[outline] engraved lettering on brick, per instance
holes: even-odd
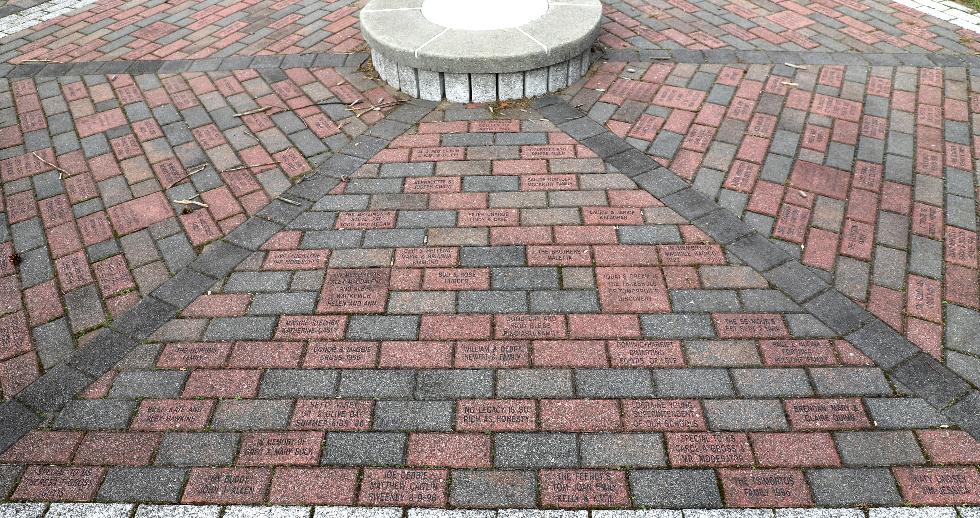
[[[394,266],[403,267],[425,268],[454,266],[457,262],[458,254],[458,248],[448,247],[428,247],[426,248],[400,248],[396,250]]]
[[[643,217],[641,209],[637,208],[597,207],[587,207],[583,209],[583,217],[585,225],[634,225],[643,223]]]
[[[431,147],[429,148],[415,148],[412,150],[411,159],[413,162],[424,161],[448,161],[463,160],[465,157],[465,149],[461,147]]]
[[[304,362],[304,367],[331,367],[344,368],[371,367],[375,365],[378,354],[378,344],[371,342],[355,342],[340,341],[336,342],[310,342]]]
[[[695,244],[689,245],[658,245],[658,250],[660,254],[661,263],[670,266],[686,266],[707,264],[714,265],[726,264],[726,259],[719,245]]]
[[[531,400],[468,400],[458,402],[457,421],[457,429],[461,431],[527,431],[536,429],[536,420],[535,402]]]
[[[238,460],[238,464],[249,466],[272,465],[306,465],[318,463],[323,435],[321,432],[252,432],[243,434]]]
[[[870,427],[870,423],[865,413],[860,400],[856,399],[805,399],[789,400],[785,402],[787,415],[793,428],[803,430],[831,430],[858,429]]]
[[[502,341],[462,341],[457,343],[455,350],[455,364],[457,368],[488,368],[499,367],[504,368],[525,367],[529,365],[529,342],[517,341]]]
[[[517,209],[473,209],[471,210],[460,210],[458,224],[462,227],[479,227],[502,226],[510,226],[517,225],[519,221],[519,213]]]
[[[664,399],[638,400],[624,399],[623,404],[624,429],[628,431],[691,431],[706,430],[706,421],[699,403],[695,400]]]
[[[760,348],[764,361],[767,365],[782,366],[810,366],[833,365],[837,363],[832,345],[830,340],[803,340],[764,340],[760,342]]]
[[[680,342],[676,340],[614,340],[609,342],[609,351],[612,367],[675,367],[682,366],[684,362]]]
[[[461,187],[461,182],[460,177],[412,177],[406,178],[404,191],[407,193],[438,193],[459,192]]]
[[[669,456],[672,465],[676,467],[691,466],[735,466],[750,465],[754,462],[747,437],[744,433],[672,433],[667,435]]]
[[[522,191],[541,191],[564,190],[573,190],[577,188],[577,180],[575,175],[523,175],[520,180],[520,187]]]
[[[812,498],[802,471],[785,469],[764,469],[762,470],[720,470],[720,476],[725,492],[727,504],[737,507],[799,507],[812,505]]]
[[[701,91],[665,85],[660,88],[654,98],[654,103],[663,106],[691,111],[696,111],[701,105],[705,97],[706,93]]]
[[[598,285],[600,300],[604,311],[615,313],[658,313],[671,311],[667,295],[665,283],[660,269],[653,267],[600,267],[595,269]]]
[[[532,266],[590,266],[592,263],[592,258],[590,250],[588,246],[530,246],[527,248],[528,260],[528,264]]]
[[[192,430],[203,429],[214,405],[214,401],[200,400],[142,400],[132,425],[132,429],[153,431],[170,430]]]
[[[386,269],[329,269],[317,310],[322,313],[380,313],[384,311],[387,300],[390,270]]]
[[[424,507],[444,505],[446,500],[445,491],[447,480],[447,470],[378,469],[367,468],[364,472],[359,500],[361,504],[372,505],[403,506],[420,506]]]
[[[347,317],[339,316],[284,315],[280,319],[275,335],[276,339],[284,340],[299,339],[319,339],[334,340],[342,338]]]
[[[629,505],[628,491],[624,472],[607,470],[543,470],[540,476],[542,505],[546,507],[573,508],[600,508],[623,507]]]
[[[263,264],[262,268],[266,270],[308,270],[324,268],[330,255],[330,250],[310,249],[312,250],[275,250],[269,252]]]
[[[788,336],[788,332],[782,315],[766,313],[738,313],[736,314],[713,314],[712,316],[718,331],[718,335],[723,338],[763,338]]]
[[[362,212],[343,212],[338,215],[336,226],[339,229],[370,229],[391,228],[395,227],[396,211],[364,211]]]
[[[290,425],[290,429],[309,430],[346,431],[366,430],[370,429],[371,417],[373,402],[369,401],[332,399],[330,400],[298,400]]]
[[[508,314],[506,315],[496,315],[495,320],[496,337],[503,339],[565,338],[566,333],[566,326],[564,316],[560,315],[536,315]]]

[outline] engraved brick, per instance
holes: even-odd
[[[201,430],[207,424],[215,403],[208,400],[142,400],[131,426],[135,430],[160,431]]]
[[[575,470],[542,470],[540,474],[541,505],[547,507],[580,509],[591,508],[621,508],[630,506],[629,492],[626,480],[626,475],[623,471],[579,469]]]
[[[181,502],[191,504],[195,503],[226,504],[255,504],[263,501],[265,492],[270,480],[271,470],[266,468],[193,468],[183,494]]]
[[[634,399],[625,399],[623,403],[623,415],[624,429],[628,431],[702,431],[707,429],[706,421],[701,407],[697,400],[677,399],[652,399],[648,400]]]
[[[364,473],[358,500],[361,505],[437,507],[445,506],[446,500],[447,471],[434,469],[382,469],[366,468]]]
[[[667,433],[668,453],[672,466],[679,467],[706,466],[714,467],[749,466],[753,464],[752,452],[746,434],[730,432],[720,433]]]
[[[326,278],[317,311],[323,313],[346,313],[351,314],[380,313],[384,311],[387,299],[390,270],[386,269],[328,269]]]
[[[495,400],[462,400],[457,403],[456,422],[456,429],[462,431],[485,431],[489,432],[518,431],[531,431],[536,429],[536,409],[534,400],[516,400],[499,399]]]
[[[789,333],[784,322],[782,315],[774,313],[713,313],[712,317],[718,332],[718,336],[724,338],[764,338],[787,337]]]
[[[727,504],[734,507],[801,507],[813,505],[812,497],[802,470],[778,469],[744,469],[740,470],[722,469],[719,473]]]
[[[860,400],[856,399],[797,399],[785,401],[785,410],[793,429],[802,430],[847,430],[867,428],[871,426]]]

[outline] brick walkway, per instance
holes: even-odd
[[[388,516],[382,507],[534,508],[569,509],[956,506],[980,504],[980,301],[977,234],[980,92],[980,33],[968,31],[970,18],[873,1],[767,2],[610,1],[591,75],[557,97],[494,106],[411,102],[376,79],[357,33],[357,2],[129,2],[98,0],[91,4],[11,2],[1,7],[0,37],[0,395],[0,498],[11,501],[364,506],[364,516]],[[97,511],[127,517],[135,508],[60,505],[47,516]],[[0,511],[37,517],[45,506],[0,507]],[[165,513],[218,513],[218,507],[182,507]],[[957,516],[948,508],[924,508],[917,516]]]

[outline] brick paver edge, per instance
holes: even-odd
[[[638,185],[714,239],[771,282],[774,286],[835,332],[846,339],[878,364],[889,376],[915,395],[923,399],[976,439],[980,440],[980,391],[953,371],[909,341],[902,335],[840,292],[749,225],[671,171],[661,166],[650,157],[556,95],[533,100],[532,106],[562,130],[592,150],[605,162],[614,166]]]
[[[413,99],[399,106],[363,134],[353,139],[336,153],[317,166],[316,170],[288,189],[222,239],[210,245],[192,262],[97,334],[89,343],[75,350],[67,360],[49,370],[10,400],[0,405],[0,454],[20,438],[41,424],[43,415],[58,410],[70,399],[107,371],[140,343],[229,273],[276,233],[281,230],[360,167],[395,138],[411,128],[436,107],[436,103]]]

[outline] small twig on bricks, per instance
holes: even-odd
[[[276,198],[281,201],[290,205],[297,206],[301,206],[301,204],[300,203],[285,197],[280,196],[280,197]]]
[[[210,206],[208,204],[198,201],[194,199],[200,196],[200,194],[198,194],[188,199],[174,200],[174,203],[186,206],[193,205],[205,208],[207,208]]]
[[[176,185],[185,181],[195,174],[200,172],[207,168],[207,164],[203,163],[190,169],[185,175],[171,183],[171,184],[165,188],[168,190]]]
[[[35,157],[43,163],[53,168],[59,172],[59,179],[63,179],[64,175],[70,174],[68,171],[46,160],[40,156],[37,152],[33,152],[33,156]]]
[[[271,162],[256,164],[244,164],[231,167],[220,171],[222,173],[255,168],[259,167],[280,165],[280,162],[275,161]]]
[[[271,109],[275,108],[275,106],[266,106],[247,111],[233,114],[234,117],[241,117],[258,113],[264,112]]]
[[[784,63],[785,66],[796,69],[803,70],[807,70],[807,66],[799,65],[786,62],[788,63]]]
[[[786,86],[796,87],[800,85],[799,84],[794,82],[784,81],[783,81],[779,84]]]
[[[26,59],[19,62],[19,63],[23,64],[24,63],[62,63],[59,61],[48,59]]]

